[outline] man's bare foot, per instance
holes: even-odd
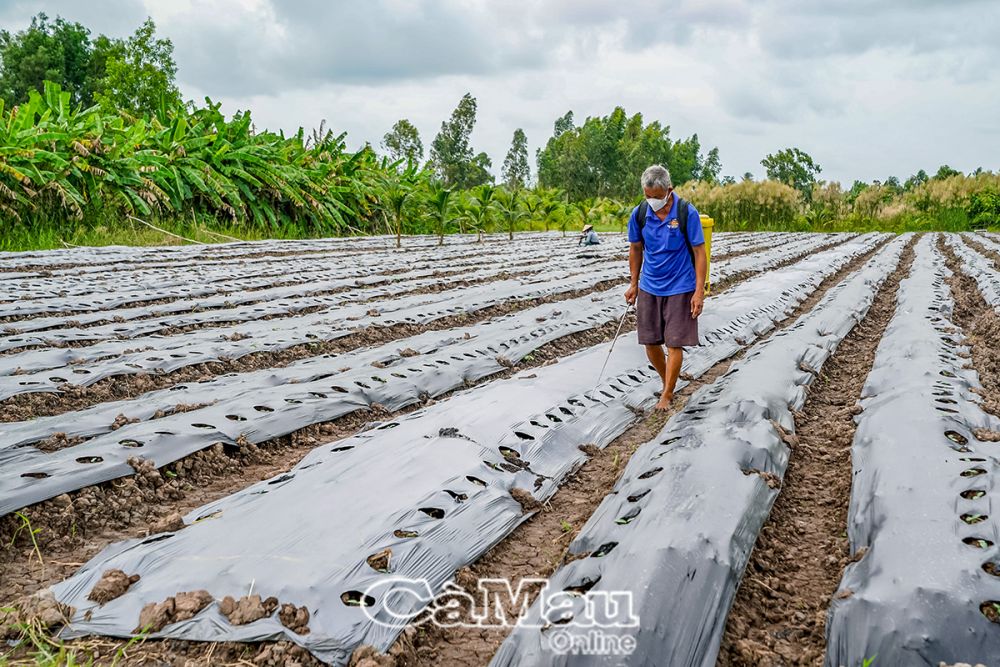
[[[659,411],[665,411],[669,410],[673,397],[673,393],[663,393],[660,398],[659,402],[654,406],[654,410]]]

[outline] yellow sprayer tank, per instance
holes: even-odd
[[[700,213],[700,219],[703,231],[705,241],[706,261],[707,265],[706,270],[706,293],[710,292],[711,284],[711,256],[712,234],[714,226],[714,219],[702,213]]]

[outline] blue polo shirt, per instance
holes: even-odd
[[[643,234],[644,251],[639,286],[645,292],[658,296],[668,296],[695,291],[696,273],[689,251],[680,231],[677,216],[678,196],[671,194],[670,212],[662,222],[653,210],[648,207]],[[704,245],[704,237],[699,214],[693,205],[689,204],[687,232],[692,246]],[[628,239],[632,244],[640,241],[637,217],[639,206],[632,210],[628,226]]]

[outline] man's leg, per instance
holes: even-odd
[[[662,345],[645,345],[646,354],[648,359],[660,377],[665,387],[667,380],[667,362]]]
[[[674,391],[681,369],[683,358],[683,348],[668,348],[668,354],[666,360],[666,374],[663,393],[657,407],[661,409],[666,409],[672,400]]]

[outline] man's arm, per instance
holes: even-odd
[[[691,306],[691,313],[693,318],[698,317],[702,311],[705,297],[704,292],[707,279],[707,258],[704,243],[693,247],[695,272],[696,272],[696,282],[695,291],[692,297]]]
[[[625,296],[626,301],[629,305],[635,302],[638,292],[638,285],[643,259],[643,244],[640,242],[631,242],[629,250],[630,286],[626,291]]]

